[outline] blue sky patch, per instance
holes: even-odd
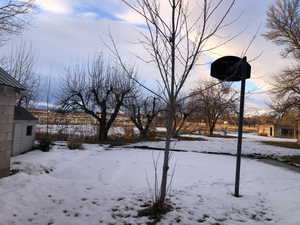
[[[77,7],[75,8],[76,14],[85,13],[93,13],[98,16],[97,17],[97,18],[102,19],[109,19],[115,21],[121,21],[121,19],[112,14],[107,11],[103,10],[99,8],[91,7]]]

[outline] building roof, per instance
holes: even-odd
[[[297,126],[297,122],[296,124],[291,123],[293,122],[287,121],[280,121],[278,122],[279,121],[271,123],[260,124],[259,126],[275,126],[290,127],[295,127]]]
[[[34,114],[32,114],[22,107],[18,106],[16,106],[15,109],[14,120],[28,120],[26,121],[38,120],[37,118],[32,115]]]
[[[22,90],[25,90],[25,87],[21,84],[14,78],[10,75],[3,69],[0,66],[0,85],[8,86],[11,87]]]

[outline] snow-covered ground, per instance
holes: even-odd
[[[153,184],[153,159],[162,158],[162,152],[156,151],[126,149],[122,148],[112,149],[95,145],[84,145],[85,150],[77,151],[68,150],[60,143],[47,153],[36,151],[12,158],[12,167],[23,171],[11,176],[0,180],[0,225],[56,225],[137,224],[146,224],[149,219],[145,217],[140,218],[136,217],[137,212],[145,202],[152,198],[148,183]],[[159,224],[183,224],[190,225],[194,224],[213,225],[257,225],[300,225],[300,174],[286,169],[276,167],[254,160],[244,159],[242,163],[241,184],[241,190],[242,198],[233,198],[235,161],[234,157],[228,156],[202,154],[190,152],[177,152],[172,154],[172,171],[175,167],[175,174],[171,191],[171,201],[174,205],[174,210],[163,217]],[[213,140],[198,142],[197,146],[212,142],[210,151],[229,144],[217,138]],[[184,148],[192,147],[197,142],[177,142]],[[225,139],[231,143],[231,139]]]
[[[89,136],[93,136],[97,135],[98,129],[98,127],[94,125],[48,125],[48,132],[51,134],[56,134],[75,135]],[[122,135],[126,132],[125,131],[123,127],[112,127],[109,131],[109,135]],[[44,125],[38,124],[36,128],[38,133],[46,133],[47,129],[47,125]]]
[[[72,135],[93,136],[97,135],[98,131],[98,126],[94,125],[48,125],[48,132],[51,134],[57,134]],[[110,127],[108,135],[124,135],[125,131],[124,127]],[[47,129],[47,125],[43,124],[38,124],[36,127],[36,131],[39,133],[46,133]],[[158,127],[155,129],[159,132],[166,132],[166,128],[162,127]],[[139,130],[135,127],[133,129],[135,134],[137,135],[139,134]]]
[[[182,135],[185,136],[197,138],[201,137],[208,141],[173,141],[171,147],[174,149],[185,150],[193,152],[204,152],[225,153],[236,154],[237,144],[237,139],[233,138],[220,138],[210,137],[198,135]],[[273,156],[275,157],[279,156],[283,156],[300,155],[300,150],[273,146],[262,143],[262,141],[282,141],[295,142],[297,139],[291,139],[277,138],[258,136],[254,134],[244,134],[242,149],[242,153],[246,155],[253,154],[259,154],[263,156]],[[165,143],[166,142],[161,141],[161,142],[143,142],[136,144],[130,146],[143,146],[163,148]],[[229,135],[237,135],[233,133]]]
[[[287,142],[295,142],[296,140],[297,139],[287,138],[270,137],[264,136],[260,136],[255,133],[243,133],[243,137],[249,139],[259,141],[259,140],[264,141],[273,141],[282,142],[280,141]],[[227,132],[227,135],[238,137],[238,133],[236,132]],[[224,132],[215,132],[213,133],[220,134],[224,135]]]

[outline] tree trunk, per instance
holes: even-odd
[[[210,126],[209,129],[209,136],[213,136],[214,126]]]
[[[108,138],[108,130],[103,126],[99,125],[98,132],[98,141],[106,141]]]
[[[297,143],[300,144],[300,118],[298,118],[297,125],[297,132],[296,130],[297,134]]]
[[[164,205],[167,192],[167,179],[169,167],[169,155],[171,139],[173,137],[175,120],[176,103],[175,86],[176,88],[175,76],[176,56],[175,52],[176,48],[176,28],[175,21],[176,5],[175,0],[172,0],[172,33],[170,38],[171,54],[171,86],[169,96],[168,114],[167,129],[164,157],[162,176],[159,203],[160,205]]]
[[[159,202],[160,204],[164,204],[167,192],[167,179],[169,167],[169,155],[171,139],[171,132],[167,127],[167,133],[165,145],[164,157],[163,168],[161,185]],[[170,121],[167,122],[170,123]]]
[[[171,101],[170,111],[168,116],[167,125],[167,130],[165,146],[164,157],[163,167],[161,184],[159,202],[159,204],[163,205],[165,202],[165,200],[167,192],[167,184],[168,180],[167,179],[169,167],[169,156],[171,140],[173,136],[174,125],[174,121],[175,117],[174,116],[175,112],[173,103],[172,102],[174,101]]]
[[[148,137],[148,129],[141,129],[139,130],[140,134],[140,138],[145,139],[149,138]]]

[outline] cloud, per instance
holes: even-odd
[[[252,81],[256,83],[257,87],[261,89],[267,90],[271,88],[271,84],[274,74],[281,70],[290,63],[290,59],[284,59],[280,56],[278,47],[267,41],[260,35],[265,32],[264,24],[266,20],[266,11],[276,0],[261,1],[255,0],[257,1],[244,2],[237,2],[233,8],[230,15],[225,22],[229,22],[239,17],[242,11],[242,15],[238,21],[234,23],[225,30],[224,30],[217,35],[222,38],[213,38],[207,43],[205,48],[208,49],[218,45],[234,35],[237,34],[245,29],[245,31],[239,36],[225,45],[204,54],[205,56],[200,59],[200,63],[212,61],[222,56],[229,55],[235,55],[240,56],[242,52],[248,45],[252,37],[256,32],[258,27],[261,26],[259,34],[247,53],[248,60],[250,60],[262,53],[261,57],[255,61],[251,62],[252,68]],[[136,24],[141,24],[144,22],[143,18],[132,10],[127,9],[116,15],[129,23]],[[197,1],[193,0],[192,1],[188,1],[191,11],[192,18],[196,18],[199,14],[199,10],[201,10],[201,6],[197,5]],[[161,11],[163,18],[169,18],[170,13],[168,4],[168,1],[160,0]],[[213,25],[224,12],[223,10],[229,5],[224,4],[216,14],[215,18],[211,22]],[[197,69],[195,73],[200,74],[209,72],[205,66],[203,68]],[[208,76],[200,76],[206,80]],[[195,78],[191,78],[192,82],[195,81]],[[255,9],[250,12],[249,9]]]
[[[116,16],[121,19],[129,23],[136,24],[144,24],[144,18],[140,15],[137,13],[133,11],[127,11],[120,14],[117,14]]]
[[[124,4],[120,4],[120,0],[101,0],[101,2],[97,0],[35,0],[34,3],[41,9],[47,13],[50,13],[66,15],[75,15],[78,13],[85,12],[89,13],[89,9],[91,14],[93,11],[97,11],[99,10],[112,13],[116,13],[119,12],[124,9]],[[21,0],[24,1],[26,0]]]
[[[71,14],[73,11],[74,2],[76,2],[76,0],[35,0],[35,5],[36,3],[39,7],[48,12],[62,14]]]
[[[107,59],[112,58],[105,44],[109,42],[107,36],[110,31],[116,40],[121,54],[126,62],[131,65],[136,64],[140,78],[144,80],[153,86],[153,79],[156,79],[156,70],[150,65],[137,65],[137,60],[134,54],[138,51],[142,56],[144,55],[142,46],[136,44],[132,44],[132,40],[136,40],[139,36],[141,29],[129,24],[107,19],[97,19],[92,14],[75,17],[71,17],[58,14],[46,13],[42,13],[36,18],[36,22],[23,34],[22,39],[32,44],[34,52],[37,56],[38,60],[36,64],[37,71],[41,76],[42,80],[45,80],[49,74],[53,79],[60,80],[63,78],[66,66],[78,63],[83,63],[93,56],[97,53],[102,52],[106,55]],[[1,52],[4,53],[8,47],[19,41],[19,36],[10,41],[8,45],[3,47]]]
[[[146,32],[141,28],[134,25],[142,23],[142,19],[127,8],[117,0],[101,0],[101,4],[96,0],[37,0],[37,3],[43,10],[35,19],[32,27],[21,37],[26,41],[31,42],[36,53],[39,59],[37,65],[38,71],[44,79],[49,74],[59,81],[63,76],[65,67],[73,63],[85,61],[88,57],[92,57],[96,52],[103,51],[109,58],[109,52],[105,46],[104,42],[108,42],[106,37],[109,31],[111,31],[117,42],[120,53],[126,62],[137,67],[139,76],[149,87],[154,87],[159,77],[159,73],[154,65],[141,62],[134,56],[137,55],[147,60],[149,58],[140,44],[136,44],[141,37],[140,32]],[[247,46],[251,37],[255,32],[259,24],[262,24],[261,34],[264,32],[264,28],[265,14],[266,10],[275,0],[262,1],[256,0],[250,2],[242,3],[234,9],[231,19],[236,18],[243,9],[254,9],[256,10],[246,11],[241,19],[220,35],[222,37],[227,37],[240,31],[246,27],[249,27],[241,36],[222,47],[203,55],[201,59],[200,63],[205,63],[210,62],[221,56],[228,55],[240,55],[242,50]],[[259,89],[269,90],[272,76],[290,63],[289,59],[282,59],[279,53],[279,48],[259,36],[248,53],[248,59],[253,58],[263,50],[263,55],[257,60],[251,63],[253,71],[251,79]],[[189,91],[194,87],[203,79],[208,79],[210,72],[209,64],[194,69],[185,86],[185,91]],[[264,101],[268,95],[260,95],[250,98],[251,107],[263,108],[267,108]],[[98,17],[96,13],[100,10],[105,11],[115,16],[123,19],[123,21],[115,21]],[[169,12],[166,9],[167,1],[161,0],[164,10],[163,15],[167,17]],[[211,41],[208,45],[213,46],[223,40],[219,38]],[[196,13],[198,8],[193,5],[193,13]],[[18,39],[11,40],[12,45]],[[196,1],[190,1],[191,5]]]

